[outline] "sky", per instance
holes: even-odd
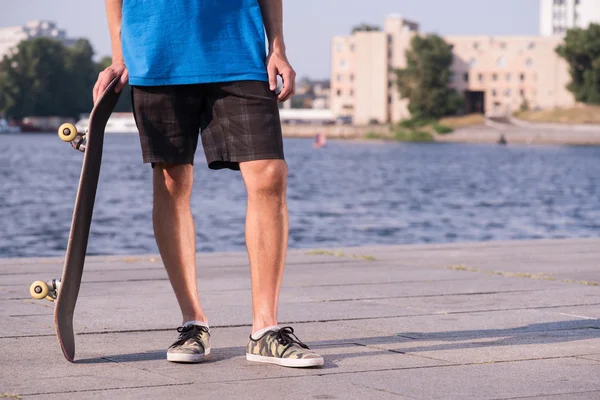
[[[420,23],[422,32],[435,33],[443,35],[537,35],[539,31],[539,0],[284,0],[284,34],[289,59],[299,77],[309,77],[315,79],[330,78],[330,41],[332,36],[349,34],[353,26],[363,22],[382,26],[386,16],[393,13],[399,14],[408,19]],[[44,19],[57,22],[60,29],[65,29],[69,37],[85,37],[90,40],[98,56],[110,55],[110,45],[103,0],[6,0],[10,5],[5,4],[0,15],[0,27],[21,25],[30,20]]]

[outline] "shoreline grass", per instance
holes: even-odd
[[[536,123],[551,123],[574,124],[600,124],[600,106],[588,105],[582,105],[571,108],[557,108],[549,110],[531,111],[521,111],[514,113],[514,116],[519,119],[529,122]]]

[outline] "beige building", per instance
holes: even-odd
[[[565,86],[569,82],[568,65],[556,54],[555,49],[562,39],[555,37],[527,37],[449,36],[444,39],[454,46],[453,87],[465,96],[468,112],[508,113],[516,110],[525,103],[532,108],[566,107],[574,104],[574,99]],[[409,117],[406,100],[400,99],[392,70],[406,66],[405,51],[409,49],[412,37],[418,33],[419,25],[396,15],[387,17],[382,31],[356,32],[349,36],[337,36],[332,39],[332,51],[330,104],[335,116],[352,116],[354,124],[396,122]]]
[[[445,37],[445,40],[454,46],[453,82],[452,86],[460,93],[465,94],[466,104],[466,112],[478,112],[483,111],[496,114],[508,114],[517,110],[524,104],[533,109],[544,109],[558,107],[566,107],[574,105],[574,96],[565,88],[570,80],[567,63],[556,54],[555,50],[562,39],[550,37],[502,37],[470,36],[468,37]]]

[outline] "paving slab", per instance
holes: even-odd
[[[63,359],[52,326],[53,303],[29,299],[28,288],[31,281],[60,275],[62,258],[0,259],[0,395],[13,394],[28,398],[197,398],[199,394],[223,398],[292,399],[362,399],[367,398],[472,399],[547,398],[600,399],[600,287],[594,284],[599,279],[600,239],[578,239],[290,250],[280,301],[280,322],[292,323],[300,338],[326,358],[323,368],[301,370],[247,363],[243,354],[251,326],[251,296],[247,255],[243,253],[201,253],[197,255],[199,292],[212,326],[213,359],[200,365],[171,364],[165,360],[165,350],[175,338],[180,314],[160,258],[156,255],[89,256],[75,316],[77,360],[72,365]]]

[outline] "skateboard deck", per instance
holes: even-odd
[[[64,141],[71,142],[73,147],[84,152],[82,168],[75,203],[63,270],[60,280],[52,280],[47,283],[40,281],[34,282],[30,289],[32,296],[52,300],[56,299],[54,314],[55,328],[59,343],[65,357],[68,361],[73,362],[75,354],[75,346],[73,326],[73,316],[80,287],[84,265],[101,163],[105,128],[108,120],[118,100],[120,94],[114,91],[119,79],[117,78],[110,83],[91,111],[87,133],[78,132],[72,124],[63,124],[59,130],[59,136]]]

